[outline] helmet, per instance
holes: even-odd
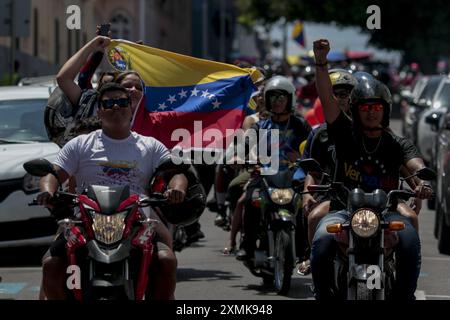
[[[357,83],[356,79],[353,76],[350,72],[343,69],[330,69],[329,72],[330,79],[333,87],[337,87],[337,86],[346,88],[353,89]]]
[[[269,102],[268,96],[268,92],[277,90],[281,90],[287,92],[289,96],[288,106],[292,112],[293,111],[296,103],[295,92],[295,88],[292,82],[285,77],[281,76],[274,76],[268,80],[264,88],[264,95],[266,107],[267,111],[271,111],[271,106]]]
[[[357,82],[361,81],[365,79],[366,80],[371,79],[375,79],[374,76],[366,72],[362,71],[358,71],[352,74],[354,78]]]
[[[206,206],[206,193],[198,177],[198,173],[192,165],[174,165],[170,158],[169,158],[158,166],[149,184],[149,189],[151,193],[157,193],[161,194],[165,191],[170,180],[175,174],[182,173],[185,175],[188,181],[188,186],[185,198],[183,202],[178,204],[161,204],[160,209],[164,218],[168,222],[175,225],[189,225],[197,221],[202,214]]]
[[[359,104],[366,102],[380,102],[384,105],[383,113],[384,111],[383,118],[381,124],[383,128],[389,127],[389,121],[390,117],[392,100],[390,92],[386,85],[381,82],[370,75],[367,76],[361,73],[361,75],[358,75],[358,82],[352,91],[350,98],[351,109],[353,115],[357,114],[356,109]],[[354,117],[353,119],[357,125],[359,122],[359,117]]]

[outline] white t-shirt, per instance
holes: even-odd
[[[130,193],[136,193],[142,196],[146,195],[149,181],[158,165],[164,160],[168,159],[170,155],[168,149],[160,142],[152,137],[148,137],[132,132],[128,138],[121,140],[116,140],[108,137],[100,129],[89,134],[77,136],[68,142],[60,151],[54,163],[63,169],[71,176],[75,176],[77,183],[78,192],[80,192],[89,185],[119,186],[130,185]]]

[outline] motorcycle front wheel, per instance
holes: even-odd
[[[292,258],[292,246],[291,239],[289,233],[285,230],[281,230],[277,232],[276,236],[274,252],[275,259],[274,268],[274,278],[275,288],[276,292],[280,295],[286,295],[290,289],[292,273],[294,266],[294,262]]]

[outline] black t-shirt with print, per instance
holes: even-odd
[[[360,187],[366,192],[372,192],[376,189],[382,189],[386,192],[398,188],[399,176],[400,167],[412,158],[420,157],[420,154],[410,140],[397,136],[389,131],[383,131],[381,138],[368,138],[363,136],[363,134],[355,134],[352,126],[352,122],[341,113],[335,121],[327,126],[329,137],[333,139],[336,147],[336,153],[337,163],[335,175],[335,181],[343,182],[348,188],[352,189],[356,187]]]

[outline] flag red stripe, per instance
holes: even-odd
[[[190,144],[192,148],[216,147],[225,146],[225,140],[218,144],[210,145],[212,141],[202,141],[202,135],[206,129],[217,129],[226,139],[226,129],[231,129],[240,128],[245,116],[244,111],[239,109],[219,110],[212,112],[178,112],[174,111],[162,112],[147,112],[144,108],[140,108],[138,112],[132,129],[138,133],[147,136],[151,136],[162,142],[167,148],[172,148],[180,142],[178,141],[172,141],[171,137],[173,132],[177,129],[185,129],[189,131],[191,135]],[[198,132],[194,133],[194,121],[202,121],[202,132]],[[181,147],[186,148],[186,143]]]

